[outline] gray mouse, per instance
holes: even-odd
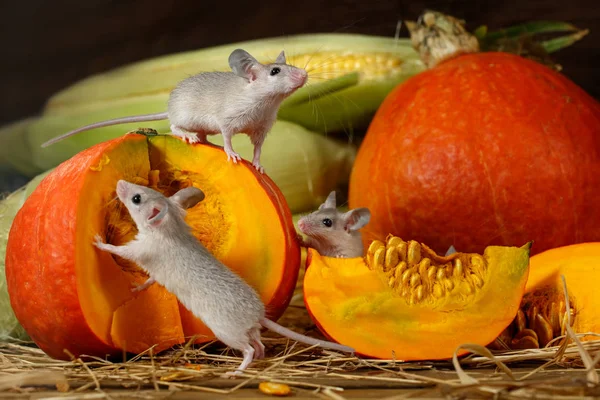
[[[234,374],[242,372],[256,358],[265,357],[260,332],[261,326],[294,340],[335,350],[353,353],[355,349],[338,344],[308,337],[287,329],[265,317],[265,307],[257,292],[238,275],[215,258],[191,232],[191,228],[185,221],[186,210],[204,199],[204,193],[196,187],[183,188],[169,198],[150,188],[119,180],[116,189],[118,198],[126,206],[138,229],[136,237],[125,245],[119,246],[104,243],[101,237],[97,235],[94,244],[100,249],[132,261],[148,273],[149,279],[133,291],[143,290],[156,282],[177,297],[180,302],[206,325],[221,342],[243,353],[243,360]]]
[[[281,102],[306,83],[308,76],[306,70],[286,64],[285,52],[281,52],[273,64],[261,64],[247,52],[241,49],[235,49],[230,55],[228,61],[232,71],[224,72],[203,72],[182,80],[172,91],[169,96],[167,112],[118,118],[87,125],[54,138],[41,145],[45,147],[83,131],[117,124],[161,120],[169,119],[171,133],[191,143],[211,144],[207,141],[207,136],[222,133],[224,142],[223,147],[228,159],[235,163],[242,158],[233,150],[231,141],[234,134],[243,133],[248,135],[254,147],[252,165],[262,173],[264,169],[260,164],[261,147],[276,118]]]
[[[338,211],[336,207],[336,194],[333,190],[328,196],[325,202],[315,211],[299,219],[298,227],[301,232],[306,235],[306,239],[299,236],[300,243],[305,247],[312,247],[324,256],[342,258],[362,257],[364,253],[364,246],[362,242],[362,236],[359,230],[369,222],[371,213],[368,208],[357,208],[343,213]]]

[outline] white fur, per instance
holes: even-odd
[[[327,198],[324,203],[319,206],[318,210],[299,219],[298,226],[301,232],[307,236],[305,239],[300,238],[304,246],[314,248],[320,254],[324,256],[340,258],[350,258],[363,256],[364,252],[364,246],[362,240],[362,236],[359,230],[369,222],[370,218],[370,211],[366,208],[359,208],[343,213],[339,212],[336,207],[336,202],[335,191],[332,191]],[[326,219],[330,219],[332,223],[331,227],[326,226],[323,222]]]
[[[238,370],[244,370],[253,359],[264,356],[264,347],[260,339],[260,329],[263,325],[293,339],[342,351],[354,351],[348,347],[307,337],[288,330],[273,322],[265,319],[264,305],[256,291],[239,276],[220,262],[192,235],[190,226],[184,221],[185,211],[182,207],[192,207],[205,197],[199,189],[189,188],[181,190],[169,198],[149,188],[122,181],[117,184],[117,195],[126,206],[139,229],[135,239],[122,246],[107,245],[98,237],[95,244],[99,248],[133,261],[150,275],[150,279],[135,291],[142,290],[156,281],[177,297],[182,304],[205,323],[219,340],[231,347],[243,352],[244,359]],[[141,195],[141,202],[135,205],[132,199],[135,194]]]
[[[307,79],[307,72],[303,69],[286,64],[285,55],[281,51],[274,64],[261,64],[248,53],[240,49],[236,49],[230,54],[229,61],[232,72],[203,72],[185,79],[174,88],[169,97],[167,112],[114,119],[100,122],[79,128],[45,142],[41,147],[46,147],[77,133],[96,128],[124,123],[169,119],[172,134],[192,143],[208,143],[205,136],[222,133],[224,140],[224,148],[229,160],[236,162],[242,158],[232,148],[231,139],[235,134],[246,133],[254,146],[254,151],[252,163],[257,170],[264,172],[260,162],[261,148],[267,134],[274,124],[281,102],[299,88],[304,85]],[[274,76],[269,73],[274,68],[279,68],[280,72]]]

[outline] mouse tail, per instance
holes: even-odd
[[[151,121],[162,120],[168,119],[168,115],[166,111],[161,113],[148,114],[112,119],[91,124],[90,124],[68,132],[47,141],[40,146],[44,148],[73,135],[84,131],[114,125],[127,123]]]
[[[264,327],[274,332],[291,339],[300,342],[311,345],[317,345],[321,347],[339,351],[343,352],[354,353],[355,351],[353,348],[339,344],[327,341],[317,339],[306,336],[293,331],[282,326],[266,318],[260,319],[260,324]]]

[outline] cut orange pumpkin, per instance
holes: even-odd
[[[116,184],[119,178],[152,187],[168,195],[191,185],[201,188],[206,196],[202,202],[189,210],[186,219],[198,239],[219,259],[239,274],[258,291],[267,308],[269,317],[276,319],[283,313],[291,298],[299,270],[300,254],[290,211],[282,194],[270,178],[257,172],[247,161],[236,164],[228,162],[222,149],[206,145],[189,145],[171,136],[128,135],[93,146],[63,163],[45,178],[27,200],[13,221],[7,246],[6,273],[11,304],[20,323],[35,342],[52,357],[66,359],[67,353],[103,356],[128,352],[139,353],[154,345],[157,352],[186,341],[189,336],[198,335],[197,342],[212,340],[213,334],[158,283],[134,295],[131,288],[144,282],[147,277],[136,265],[93,247],[93,237],[99,233],[109,243],[120,245],[132,240],[137,230],[126,209],[115,196]]]
[[[451,357],[458,346],[465,343],[488,344],[511,322],[520,304],[528,274],[529,244],[522,247],[489,246],[482,254],[456,253],[446,257],[439,256],[426,246],[413,241],[406,242],[395,236],[389,236],[385,243],[377,240],[371,243],[366,258],[339,259],[322,256],[313,249],[309,249],[304,284],[304,295],[306,306],[312,318],[326,336],[338,342],[355,348],[358,353],[368,356],[387,359],[412,360],[443,359]]]
[[[511,325],[507,327],[490,347],[498,349],[542,348],[550,343],[559,344],[554,339],[565,334],[566,325],[569,320],[567,315],[565,296],[561,275],[565,277],[569,298],[569,309],[571,326],[576,334],[600,333],[600,321],[599,317],[600,301],[595,284],[600,276],[600,242],[590,242],[560,247],[548,250],[531,257],[529,277],[519,311]],[[580,340],[599,340],[596,335],[582,335]]]

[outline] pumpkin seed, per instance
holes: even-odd
[[[399,279],[406,270],[407,269],[407,265],[406,261],[400,261],[397,266],[395,271],[394,276],[397,279]]]
[[[413,288],[417,286],[417,285],[421,283],[421,278],[419,273],[417,272],[411,276],[410,283],[410,287]]]
[[[459,278],[463,276],[463,265],[461,260],[457,258],[454,261],[454,266],[453,275],[455,278]]]
[[[446,277],[445,267],[439,267],[437,270],[437,274],[436,276],[437,280],[441,280]]]
[[[390,235],[387,240],[386,243],[386,247],[396,247],[402,243],[404,243],[401,238],[400,238],[396,236]]]
[[[409,280],[412,274],[412,271],[409,269],[403,273],[401,281],[402,281],[402,284],[406,284]]]
[[[396,247],[388,247],[385,254],[385,269],[383,270],[387,271],[391,269],[397,265],[399,260],[398,255],[398,251]]]
[[[527,327],[527,323],[525,315],[521,309],[520,308],[517,312],[517,317],[516,315],[515,321],[516,331],[519,332],[523,330]]]
[[[536,314],[534,322],[534,330],[538,337],[538,342],[540,347],[545,347],[553,338],[553,333],[552,326],[548,322],[541,314]]]
[[[435,279],[437,271],[437,267],[431,265],[427,271],[427,278],[429,281],[433,281]]]
[[[385,258],[385,247],[380,247],[375,251],[373,259],[373,266],[379,270],[383,270],[383,266]]]
[[[407,254],[408,246],[406,242],[402,242],[397,246],[399,259],[403,261],[407,261]]]
[[[420,262],[421,258],[421,249],[419,243],[413,240],[412,240],[408,243],[407,254],[407,259],[408,263],[412,265],[417,263]]]

